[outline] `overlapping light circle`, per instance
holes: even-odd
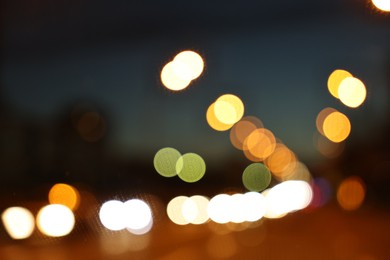
[[[152,212],[148,204],[142,200],[138,199],[131,199],[125,202],[117,200],[110,200],[105,202],[101,207],[99,213],[99,218],[103,226],[108,229],[114,231],[119,231],[125,229],[134,234],[138,235],[146,233],[151,229],[153,222]]]
[[[204,67],[204,62],[201,56],[197,53],[193,51],[187,50],[176,55],[173,60],[167,63],[163,68],[161,72],[161,81],[165,87],[173,91],[179,91],[184,89],[188,87],[191,81],[199,77],[203,71]]]
[[[225,94],[220,96],[217,100],[210,105],[207,111],[206,116],[207,121],[210,126],[214,129],[218,131],[225,131],[229,129],[244,116],[244,105],[241,99],[235,95],[231,94]]]
[[[323,128],[324,134],[327,138],[333,142],[338,143],[344,141],[349,135],[351,131],[351,125],[349,120],[348,117],[340,112],[333,112],[326,117],[323,124]]]
[[[359,79],[352,77],[346,77],[340,84],[338,90],[338,95],[341,102],[345,105],[352,108],[355,108],[359,106],[363,103],[366,98],[366,88],[363,82]]]
[[[165,177],[170,177],[177,176],[184,181],[190,183],[199,181],[204,175],[206,171],[206,165],[202,157],[195,153],[187,153],[181,156],[180,152],[173,148],[168,147],[159,150],[156,154],[154,158],[154,166],[157,172],[161,175]]]
[[[178,196],[170,200],[167,206],[167,214],[170,220],[178,225],[197,224],[196,225],[202,224],[208,221],[209,217],[207,213],[207,209],[209,201],[209,199],[203,196],[199,195],[195,195],[190,197],[184,196]]]
[[[230,222],[235,223],[252,222],[260,220],[266,212],[266,202],[264,197],[261,193],[253,192],[246,192],[248,193],[241,194],[239,193],[231,195],[225,194],[219,194],[211,198],[207,210],[208,214],[211,220],[217,223],[221,224],[225,224]]]

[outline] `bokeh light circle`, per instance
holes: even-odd
[[[177,175],[176,168],[176,164],[178,160],[181,156],[181,153],[175,149],[173,148],[167,147],[159,150],[155,155],[153,162],[155,170],[161,175],[165,177],[172,177]]]
[[[366,98],[366,88],[363,82],[360,80],[356,78],[352,77],[346,77],[340,84],[338,91],[339,98],[342,103],[347,106],[353,108],[355,108],[359,106],[363,103]]]
[[[267,188],[269,185],[271,181],[271,174],[269,170],[264,164],[260,163],[253,163],[246,167],[246,168],[243,173],[242,177],[242,181],[244,185],[248,190],[253,191],[261,191]]]
[[[152,219],[152,213],[150,208],[148,204],[145,202],[139,199],[132,199],[127,201],[123,204],[125,212],[126,224],[126,229],[127,227],[130,231],[133,230],[139,230],[143,229],[149,225],[151,223]]]
[[[210,127],[218,131],[225,131],[229,129],[234,125],[232,124],[225,124],[223,123],[216,117],[215,112],[215,103],[212,103],[208,108],[206,114],[206,119]]]
[[[176,74],[174,69],[173,66],[173,62],[168,62],[163,68],[161,72],[161,81],[165,87],[173,91],[179,91],[184,89],[188,87],[191,81],[192,80],[187,80],[180,77]]]
[[[172,222],[178,225],[185,225],[189,224],[189,223],[183,215],[182,209],[184,204],[188,198],[187,196],[178,196],[172,199],[171,199],[167,205],[166,211],[169,218]]]
[[[388,0],[372,0],[372,3],[379,9],[386,12],[390,12],[390,1]]]
[[[52,204],[41,208],[37,215],[36,221],[38,229],[44,234],[48,236],[55,237],[60,237],[68,235],[73,229],[75,224],[75,218],[72,211],[67,207],[63,205],[59,204]]]
[[[124,211],[123,202],[116,200],[112,200],[105,202],[101,207],[99,212],[99,216],[100,220],[104,227],[105,227],[110,230],[114,231],[118,231],[124,229],[126,226],[126,217],[124,213]]]
[[[349,135],[351,131],[351,125],[349,120],[347,116],[339,112],[333,112],[327,116],[324,121],[323,126],[323,130],[326,137],[331,141],[337,143],[344,141]]]
[[[204,62],[201,56],[197,53],[193,51],[187,50],[188,51],[183,51],[176,55],[173,61],[173,70],[177,76],[183,79],[184,80],[193,80],[199,77],[201,74],[204,68]]]
[[[193,153],[187,153],[182,156],[177,160],[176,167],[176,171],[180,179],[181,179],[186,182],[190,183],[199,181],[204,175],[206,171],[206,165],[202,157],[197,154]]]
[[[331,73],[328,79],[327,86],[328,84],[328,89],[332,96],[336,97],[334,98],[339,98],[338,91],[340,84],[344,79],[348,77],[352,77],[352,74],[345,70],[337,69]]]
[[[230,140],[233,146],[239,150],[243,150],[244,148],[244,142],[247,137],[255,130],[258,128],[262,128],[263,126],[262,122],[257,117],[251,116],[246,116],[239,121],[235,124],[233,126],[230,131]]]
[[[238,97],[232,94],[225,94],[221,96],[215,101],[214,112],[218,120],[224,124],[234,124],[240,120],[243,117],[244,113],[244,105],[241,99]]]
[[[360,177],[354,176],[352,176],[342,181],[338,188],[337,193],[337,199],[341,207],[346,210],[355,210],[359,208],[363,202],[364,200],[366,191],[365,186],[363,181]]]
[[[54,185],[53,186],[50,190],[48,195],[49,203],[52,204],[61,204],[66,206],[72,210],[78,209],[77,208],[80,202],[80,197],[79,193],[76,188],[70,185],[62,183],[59,183]]]
[[[1,218],[5,229],[12,239],[24,239],[30,237],[34,230],[35,224],[35,220],[33,215],[28,209],[21,207],[9,207],[2,213]]]

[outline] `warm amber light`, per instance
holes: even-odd
[[[164,86],[169,89],[175,91],[183,90],[184,89],[190,85],[191,80],[180,78],[175,72],[173,68],[173,62],[168,62],[163,68],[161,74],[161,80]]]
[[[276,178],[281,179],[290,174],[291,174],[294,169],[296,165],[296,158],[293,152],[283,144],[277,144],[273,153],[266,159],[265,163],[271,172]]]
[[[264,128],[254,130],[245,140],[244,143],[244,153],[249,160],[256,161],[261,161],[265,159],[272,154],[275,148],[276,144],[276,139],[272,132]]]
[[[48,197],[50,205],[51,204],[59,204],[67,206],[69,209],[74,210],[78,207],[80,200],[78,191],[73,187],[69,185],[60,183],[56,184],[50,189]]]
[[[390,12],[390,1],[388,0],[372,0],[372,3],[379,9],[386,12]]]
[[[180,52],[180,53],[176,55],[173,61],[173,69],[175,74],[179,77],[185,80],[193,80],[199,77],[201,74],[204,68],[204,63],[202,58],[198,53],[191,51],[187,50],[187,51]]]
[[[262,128],[263,126],[262,122],[257,118],[253,116],[247,116],[242,119],[238,122],[231,128],[230,135],[230,140],[233,146],[239,150],[243,150],[243,147],[245,139],[249,136],[251,132],[258,128]]]
[[[349,120],[348,117],[343,114],[339,112],[333,112],[325,118],[323,125],[323,130],[326,137],[331,141],[337,143],[344,141],[349,135],[351,130],[351,125]]]
[[[347,71],[339,69],[332,72],[328,79],[327,86],[328,84],[328,89],[331,95],[337,98],[339,98],[338,91],[340,83],[346,78],[348,77],[352,77],[352,74]]]
[[[363,82],[360,80],[356,78],[350,77],[346,77],[340,84],[338,91],[339,98],[342,103],[347,106],[353,108],[355,108],[361,105],[364,101],[366,97],[366,88]]]
[[[316,126],[317,130],[321,135],[325,136],[325,135],[323,131],[323,124],[326,117],[333,112],[335,112],[338,110],[328,107],[326,108],[325,108],[318,113],[316,120]]]
[[[364,183],[360,178],[356,176],[352,176],[344,180],[340,185],[337,192],[337,199],[341,207],[346,210],[354,210],[360,207],[364,200],[365,196],[365,187]]]
[[[209,107],[206,114],[206,118],[209,125],[209,126],[215,130],[220,131],[225,131],[229,129],[234,125],[232,124],[225,124],[219,121],[219,120],[216,116],[214,110],[215,112],[215,103],[212,103]]]

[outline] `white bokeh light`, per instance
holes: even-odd
[[[126,226],[126,217],[124,213],[124,203],[120,201],[116,200],[112,200],[105,202],[101,207],[99,212],[99,216],[100,220],[104,227],[105,227],[110,230],[114,231],[118,231],[124,229]]]
[[[4,227],[7,232],[11,238],[16,239],[24,239],[30,237],[34,230],[35,224],[35,220],[33,215],[28,209],[21,207],[10,207],[3,212],[1,216]]]
[[[124,210],[125,224],[128,229],[133,230],[140,230],[145,228],[152,223],[152,213],[150,208],[148,204],[141,200],[137,199],[132,199],[127,201],[123,204]]]
[[[67,235],[73,230],[75,224],[75,220],[73,212],[67,207],[63,205],[59,204],[52,204],[44,207],[38,212],[36,220],[38,229],[44,234],[48,236],[55,237],[59,237]]]

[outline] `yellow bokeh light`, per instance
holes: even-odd
[[[244,144],[244,153],[247,158],[252,161],[256,162],[265,160],[269,156],[273,153],[276,146],[276,139],[272,132],[264,128],[260,128],[255,130],[245,139]]]
[[[351,125],[349,120],[348,117],[343,114],[339,112],[333,112],[326,117],[323,124],[323,130],[326,137],[331,141],[337,143],[344,141],[349,135],[351,130]]]
[[[234,95],[230,94],[226,94],[221,96],[216,100],[214,108],[214,112],[219,121],[225,124],[234,124],[240,120],[244,114],[244,106],[242,100],[238,97]]]
[[[372,3],[379,9],[386,12],[390,12],[390,1],[388,0],[372,0]]]
[[[323,123],[326,117],[330,114],[337,111],[337,110],[333,108],[328,107],[326,108],[325,108],[319,112],[316,118],[316,126],[317,130],[321,135],[325,136],[324,132],[323,131]]]
[[[75,219],[72,211],[67,207],[63,205],[57,204],[52,204],[44,207],[38,212],[36,220],[38,229],[44,234],[48,236],[55,237],[59,237],[68,235],[73,229],[75,224]]]
[[[230,140],[233,146],[239,150],[243,150],[244,142],[245,140],[250,134],[251,133],[258,128],[262,128],[263,126],[262,122],[257,118],[252,116],[248,116],[243,118],[239,121],[231,128],[230,133]]]
[[[2,213],[1,218],[5,229],[12,239],[24,239],[30,237],[34,230],[35,224],[35,220],[33,215],[28,209],[21,207],[9,207]]]
[[[338,91],[339,98],[342,103],[347,106],[353,108],[355,108],[359,106],[363,103],[366,98],[366,88],[363,82],[360,80],[356,78],[352,77],[346,77],[340,84]]]
[[[360,178],[356,176],[352,176],[344,180],[340,185],[337,192],[337,199],[341,207],[346,210],[354,210],[360,207],[364,200],[366,191],[364,183],[361,178]]]
[[[167,177],[172,177],[177,175],[176,168],[176,164],[178,160],[181,156],[181,153],[175,149],[170,147],[166,147],[159,150],[155,155],[153,162],[155,170],[162,176]]]
[[[179,77],[184,80],[193,80],[199,77],[201,74],[204,68],[204,62],[201,56],[197,53],[196,52],[187,50],[187,51],[180,52],[180,53],[176,55],[173,61],[173,70],[175,74]]]
[[[53,186],[50,190],[48,195],[49,203],[52,204],[61,204],[66,206],[70,209],[72,210],[76,210],[80,202],[80,198],[79,193],[75,188],[70,185],[61,183],[58,183]]]
[[[176,74],[173,68],[173,63],[169,61],[163,68],[161,72],[161,80],[164,86],[169,89],[175,91],[183,90],[184,89],[190,85],[191,80],[187,80],[180,77]]]
[[[331,94],[332,95],[337,98],[339,98],[338,91],[340,84],[344,79],[348,77],[352,77],[352,74],[347,71],[339,69],[332,72],[328,79],[327,86],[328,84],[328,89]]]
[[[206,165],[202,157],[197,154],[193,153],[186,153],[177,160],[176,165],[176,171],[177,173],[179,178],[186,182],[192,183],[195,182],[199,181],[204,175],[206,171]]]
[[[214,110],[215,112],[215,103],[212,103],[209,107],[206,114],[206,118],[209,125],[209,126],[215,130],[220,131],[225,131],[229,129],[234,125],[232,124],[225,124],[220,121],[219,120],[216,116]]]

